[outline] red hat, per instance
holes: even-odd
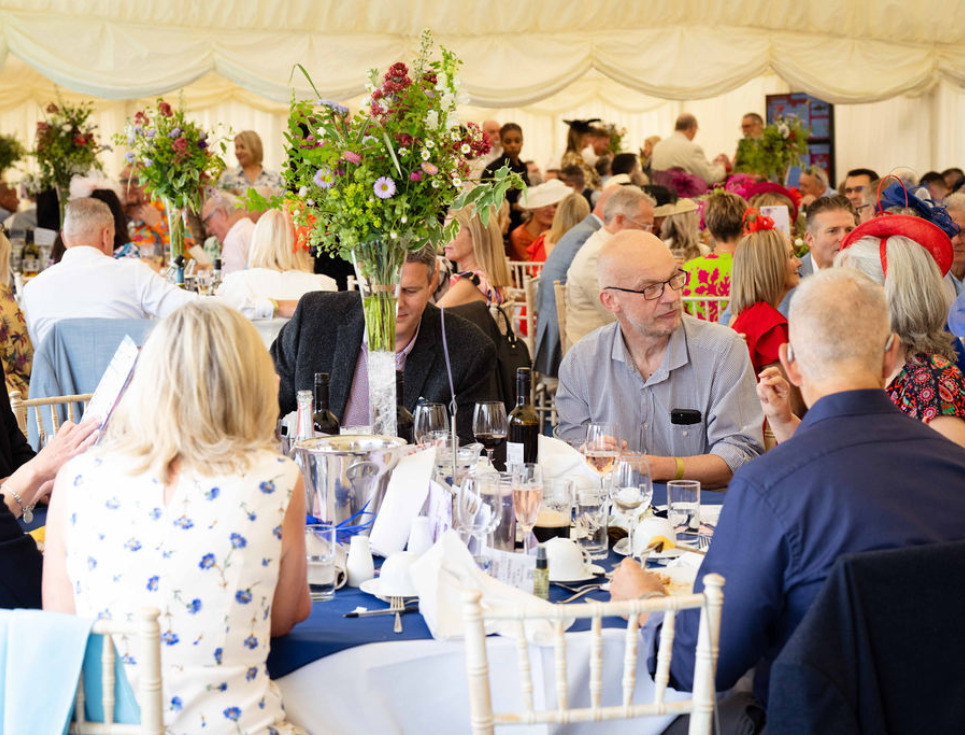
[[[887,275],[886,254],[886,240],[893,236],[904,236],[921,245],[932,255],[943,277],[949,272],[953,258],[953,247],[949,236],[939,227],[929,221],[916,216],[903,214],[884,214],[876,217],[858,226],[842,240],[841,249],[843,250],[864,237],[879,238],[879,250],[883,273]]]
[[[766,182],[756,182],[746,186],[743,196],[748,200],[757,195],[767,193],[771,193],[780,195],[788,199],[791,203],[790,219],[792,224],[797,219],[801,196],[799,192],[795,189],[789,189],[777,183],[764,181]]]

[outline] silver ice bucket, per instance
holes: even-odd
[[[353,531],[367,535],[375,516],[380,508],[391,472],[398,462],[401,450],[407,444],[402,438],[374,435],[340,435],[298,440],[295,445],[295,460],[301,469],[305,484],[308,516],[342,525],[342,529],[352,526],[358,527]]]

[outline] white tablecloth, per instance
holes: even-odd
[[[444,733],[448,735],[470,734],[469,696],[465,672],[464,646],[461,641],[422,640],[371,644],[352,648],[316,661],[278,680],[289,720],[316,735],[379,735]],[[492,636],[487,640],[494,711],[523,711],[514,640]],[[662,732],[674,717],[670,716],[631,720],[556,726],[496,728],[508,735],[556,734],[611,735],[648,735]],[[567,657],[571,706],[589,705],[589,632],[567,634]],[[621,627],[603,630],[604,704],[620,704],[625,632]],[[536,708],[556,701],[552,648],[530,648]],[[634,702],[650,702],[653,695],[653,682],[645,671],[641,653]],[[668,691],[667,702],[690,696]]]

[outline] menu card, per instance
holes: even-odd
[[[491,557],[491,563],[488,571],[491,576],[500,581],[532,594],[534,590],[534,576],[536,561],[535,556],[520,553],[516,553],[495,549],[490,549],[486,551]]]
[[[101,378],[84,414],[84,421],[93,419],[98,421],[101,432],[105,428],[121,396],[129,384],[139,352],[139,348],[130,336],[125,336],[120,344]]]

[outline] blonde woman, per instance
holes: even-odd
[[[11,286],[11,244],[4,232],[0,228],[0,357],[5,375],[6,387],[7,392],[20,391],[22,398],[27,399],[33,352],[33,347],[26,326],[24,316],[13,294]]]
[[[490,215],[488,225],[483,225],[481,219],[470,207],[455,212],[454,217],[460,227],[456,238],[445,246],[445,255],[453,265],[454,273],[451,278],[449,289],[438,303],[439,307],[449,307],[476,301],[484,301],[488,306],[499,305],[505,300],[505,288],[511,285],[511,275],[504,252],[503,243],[495,215]]]
[[[313,264],[308,252],[295,246],[295,231],[289,215],[281,210],[270,210],[261,216],[253,232],[246,269],[227,274],[216,294],[230,304],[237,306],[258,299],[297,300],[307,292],[319,290],[337,291],[336,281],[328,276],[313,273]]]
[[[544,262],[556,244],[564,234],[590,214],[589,204],[581,194],[574,193],[567,196],[558,203],[550,229],[539,236],[527,249],[528,260],[532,262]]]
[[[192,302],[163,319],[145,344],[129,389],[120,402],[101,445],[67,464],[58,475],[49,515],[43,582],[44,609],[123,621],[147,605],[160,608],[166,733],[206,732],[221,735],[240,732],[303,733],[286,721],[279,691],[268,678],[266,664],[270,637],[285,634],[310,613],[304,533],[305,495],[298,467],[275,451],[273,434],[278,414],[278,376],[256,330],[236,311],[211,299]],[[139,663],[121,646],[129,678],[136,682]]]
[[[260,136],[255,131],[247,130],[237,134],[234,140],[234,152],[239,165],[235,169],[226,170],[219,179],[217,188],[230,190],[244,196],[248,188],[257,188],[266,187],[277,192],[285,188],[281,176],[277,173],[266,170],[263,166],[263,145]]]
[[[680,198],[674,203],[661,206],[656,208],[654,214],[655,218],[662,218],[659,236],[669,247],[677,260],[682,263],[705,254],[700,248],[699,229],[699,219],[696,202],[688,198]]]

